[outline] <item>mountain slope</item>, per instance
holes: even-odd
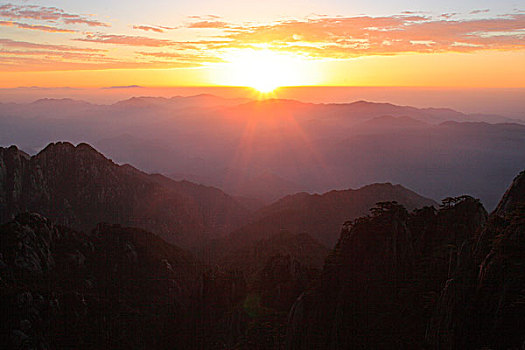
[[[469,255],[465,253],[453,276],[447,282],[441,294],[430,323],[427,338],[434,349],[483,348],[513,349],[523,347],[525,340],[524,330],[525,322],[525,243],[525,170],[517,176],[490,217]]]
[[[314,349],[325,348],[336,349],[359,348],[423,348],[427,322],[431,315],[432,297],[438,294],[458,260],[456,254],[464,241],[472,239],[486,221],[487,213],[478,201],[466,196],[454,205],[437,211],[428,207],[409,214],[403,206],[390,202],[385,202],[374,208],[372,216],[347,222],[344,226],[339,240],[335,248],[326,260],[321,277],[316,285],[298,298],[291,311],[287,343],[288,349]]]
[[[522,191],[525,178],[523,171],[515,180],[504,196],[497,210],[489,216],[478,201],[468,196],[446,198],[438,211],[428,207],[409,213],[403,207],[391,202],[380,203],[372,211],[372,216],[347,222],[344,226],[338,243],[327,259],[319,281],[299,297],[292,308],[288,325],[286,349],[404,348],[459,349],[482,349],[486,348],[509,349],[519,348],[525,341],[523,334],[525,277],[524,270],[525,198]]]
[[[60,223],[78,229],[89,230],[99,222],[109,222],[140,227],[154,231],[172,242],[193,245],[204,239],[209,235],[220,236],[239,226],[248,215],[248,211],[233,199],[219,190],[186,182],[177,182],[159,175],[147,175],[130,166],[119,166],[86,144],[80,144],[76,147],[68,143],[51,144],[35,156],[29,157],[15,147],[0,148],[0,220],[5,221],[20,212],[33,211],[41,213]]]
[[[378,202],[387,201],[396,201],[404,205],[410,210],[426,206],[437,205],[433,200],[421,196],[414,192],[407,189],[400,185],[393,185],[389,183],[368,185],[356,190],[331,191],[321,195],[315,194],[300,193],[282,198],[273,204],[258,211],[253,222],[234,232],[231,236],[239,240],[248,240],[259,239],[286,230],[292,233],[307,233],[327,246],[332,248],[338,237],[340,227],[345,221],[368,214],[370,208]]]
[[[197,282],[199,268],[190,253],[169,244],[152,234],[143,230],[111,225],[99,225],[89,236],[55,224],[38,214],[24,213],[0,227],[1,305],[0,339],[3,348],[11,349],[50,348],[73,348],[82,349],[105,348],[139,348],[146,344],[154,348],[165,348],[177,343],[187,349],[192,349],[191,326],[188,310],[193,310],[191,297]]]

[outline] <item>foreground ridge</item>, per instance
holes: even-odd
[[[291,309],[286,344],[287,349],[313,349],[322,348],[345,349],[351,347],[378,348],[417,348],[428,347],[438,349],[520,348],[525,342],[523,332],[525,309],[523,301],[525,284],[523,245],[525,234],[525,179],[523,171],[514,180],[495,211],[489,216],[477,199],[467,196],[445,199],[439,210],[428,207],[409,213],[401,206],[392,202],[379,203],[372,211],[372,215],[349,222],[344,226],[338,243],[326,261],[321,277],[316,285],[304,292]]]

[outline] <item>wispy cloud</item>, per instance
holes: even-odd
[[[228,23],[221,21],[209,21],[205,20],[207,21],[200,21],[191,23],[186,27],[191,28],[197,28],[204,29],[202,28],[219,29],[223,29],[232,27]]]
[[[34,25],[17,22],[11,21],[0,21],[0,25],[3,26],[10,26],[17,27],[23,29],[38,30],[47,32],[62,33],[71,33],[76,32],[76,30],[66,29],[52,26],[42,25]]]
[[[214,63],[223,62],[223,59],[212,55],[207,55],[190,52],[186,51],[172,52],[147,52],[141,51],[136,53],[140,55],[166,59],[174,59],[181,62],[185,62],[192,63],[190,62],[199,63]]]
[[[188,21],[177,27],[169,27],[157,25],[135,25],[132,29],[144,31],[141,35],[133,35],[102,32],[84,32],[71,40],[80,46],[88,46],[91,48],[0,39],[1,58],[0,65],[22,70],[24,65],[36,69],[40,61],[43,69],[91,69],[143,67],[195,67],[208,63],[221,62],[228,50],[249,48],[256,49],[263,47],[272,50],[301,55],[316,59],[344,59],[374,55],[397,55],[410,53],[473,52],[483,50],[525,50],[525,14],[510,14],[491,18],[463,17],[453,12],[434,16],[426,14],[407,12],[401,15],[376,17],[366,16],[343,17],[317,16],[301,19],[283,20],[261,24],[228,22],[217,16],[191,16]],[[0,9],[0,14],[8,12],[13,17],[55,21],[75,20],[77,15],[71,15],[52,7],[25,6],[26,10],[13,9],[13,5],[2,5]],[[53,32],[70,31],[53,25],[25,24],[15,20],[0,21],[0,25]],[[99,49],[111,45],[128,46],[129,50]],[[190,32],[187,41],[172,40],[186,35]]]
[[[476,9],[478,10],[474,10],[469,13],[471,14],[477,14],[486,13],[490,12],[490,9]]]
[[[134,25],[133,28],[134,29],[146,31],[150,31],[160,33],[166,32],[164,31],[168,30],[172,30],[177,28],[175,27],[160,26],[144,25]]]
[[[54,50],[66,51],[83,52],[102,52],[107,51],[102,49],[88,48],[83,48],[65,45],[60,45],[44,44],[21,41],[11,40],[13,39],[0,38],[0,45],[4,47],[14,48],[31,49]]]
[[[202,15],[196,15],[188,16],[188,18],[194,20],[192,19],[199,20],[215,20],[221,18],[220,16],[216,15],[211,15],[212,14],[208,15],[200,16]]]
[[[23,52],[5,51],[0,51],[0,69],[3,71],[49,71],[72,70],[91,70],[114,69],[133,69],[156,68],[177,68],[194,67],[199,64],[170,60],[152,60],[140,61],[114,58],[101,55],[96,55],[83,53],[37,52],[33,52],[27,51]]]
[[[5,4],[0,6],[0,17],[11,19],[27,19],[47,21],[52,22],[61,21],[66,24],[83,24],[94,27],[109,27],[110,25],[106,23],[81,15],[68,13],[63,10],[56,7],[49,7],[30,5],[25,5]]]
[[[171,40],[165,39],[160,39],[142,36],[116,35],[118,34],[91,33],[84,36],[86,37],[71,39],[73,40],[87,42],[106,44],[111,44],[133,46],[161,47],[168,46],[173,46],[179,44],[176,42]]]
[[[229,41],[222,47],[245,45],[257,46],[262,43],[273,49],[296,52],[316,57],[339,58],[347,58],[366,55],[391,55],[412,52],[468,52],[482,50],[506,50],[525,49],[525,15],[517,14],[497,18],[466,20],[435,19],[419,15],[407,15],[383,17],[331,17],[303,20],[293,20],[261,25],[231,27],[222,37]]]
[[[144,87],[137,85],[128,85],[124,86],[112,86],[99,88],[104,90],[121,89],[141,89]]]
[[[442,18],[449,19],[453,17],[458,15],[458,13],[443,13],[445,14],[441,14],[440,17]]]

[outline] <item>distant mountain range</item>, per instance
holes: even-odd
[[[139,227],[153,231],[168,241],[188,247],[207,245],[209,241],[222,238],[226,241],[237,238],[243,245],[230,245],[239,248],[249,242],[265,239],[284,230],[297,234],[306,232],[329,246],[335,242],[339,226],[346,220],[366,214],[369,207],[380,201],[396,200],[411,209],[436,203],[398,185],[384,184],[370,185],[358,190],[333,191],[321,196],[302,193],[284,198],[254,214],[237,199],[216,188],[196,184],[186,181],[176,181],[158,174],[147,174],[129,165],[117,165],[90,146],[83,143],[76,146],[66,142],[57,142],[49,145],[35,156],[28,155],[14,146],[0,149],[0,221],[7,221],[20,212],[31,211],[41,213],[59,223],[80,230],[90,231],[98,222],[104,222]]]
[[[420,108],[362,101],[342,104],[317,104],[286,100],[267,100],[227,99],[210,95],[199,95],[187,97],[160,98],[154,97],[136,97],[109,105],[99,105],[68,99],[45,99],[26,104],[0,103],[0,145],[8,146],[14,143],[30,154],[35,154],[49,143],[64,140],[76,143],[85,142],[91,144],[119,164],[127,163],[147,172],[161,173],[179,180],[183,179],[218,188],[235,196],[246,197],[253,203],[269,204],[278,198],[301,191],[321,193],[334,189],[354,188],[377,182],[401,183],[428,197],[437,199],[469,193],[479,197],[488,208],[494,208],[502,191],[525,161],[525,129],[524,122],[500,116],[479,114],[471,115],[444,108]]]

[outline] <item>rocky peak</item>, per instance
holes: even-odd
[[[464,241],[473,241],[487,220],[487,214],[480,202],[469,195],[446,200],[439,210],[428,207],[409,213],[401,204],[391,201],[378,202],[371,210],[371,214],[345,223],[339,240],[335,248],[326,260],[324,268],[318,283],[300,297],[291,310],[287,345],[289,349],[346,348],[390,348],[394,344],[402,344],[409,348],[423,348],[427,321],[430,317],[432,300],[455,269],[459,262]]]
[[[449,235],[449,244],[461,245],[464,241],[472,239],[478,235],[480,230],[487,221],[489,215],[479,200],[467,195],[457,197],[449,197],[444,199],[440,207],[439,216],[441,224],[449,227],[450,231],[445,233]]]
[[[30,155],[23,151],[19,149],[18,148],[17,146],[13,145],[9,146],[11,147],[4,148],[0,147],[0,152],[13,155],[14,156],[16,156],[21,157],[25,159],[29,159],[30,157]]]
[[[503,196],[496,209],[494,213],[499,216],[504,216],[508,213],[514,210],[521,204],[525,203],[525,170],[524,170],[514,178],[513,182],[509,188]]]
[[[92,147],[85,143],[80,143],[76,146],[68,142],[58,142],[54,143],[51,143],[36,155],[35,159],[43,162],[56,160],[62,163],[69,161],[82,160],[80,161],[105,162],[108,164],[115,165],[112,161],[106,158]]]
[[[448,349],[467,348],[476,349],[489,348],[508,349],[521,348],[525,343],[523,332],[523,323],[525,312],[524,294],[525,288],[524,252],[525,246],[525,208],[523,204],[525,197],[525,172],[520,172],[504,195],[495,211],[489,216],[474,245],[460,258],[452,277],[445,284],[428,326],[427,339],[434,349]],[[468,226],[467,217],[460,213],[456,221],[459,225]],[[475,221],[475,215],[469,219]]]
[[[99,222],[119,223],[128,226],[137,226],[157,233],[173,242],[189,245],[194,244],[208,234],[221,235],[245,222],[248,211],[228,195],[216,188],[200,186],[187,182],[177,182],[161,176],[147,174],[128,166],[119,166],[86,143],[81,143],[76,146],[68,142],[58,142],[50,144],[35,156],[30,157],[13,146],[9,148],[0,148],[0,223],[12,219],[16,214],[27,211],[38,212],[54,220],[58,223],[80,230],[89,231]]]

